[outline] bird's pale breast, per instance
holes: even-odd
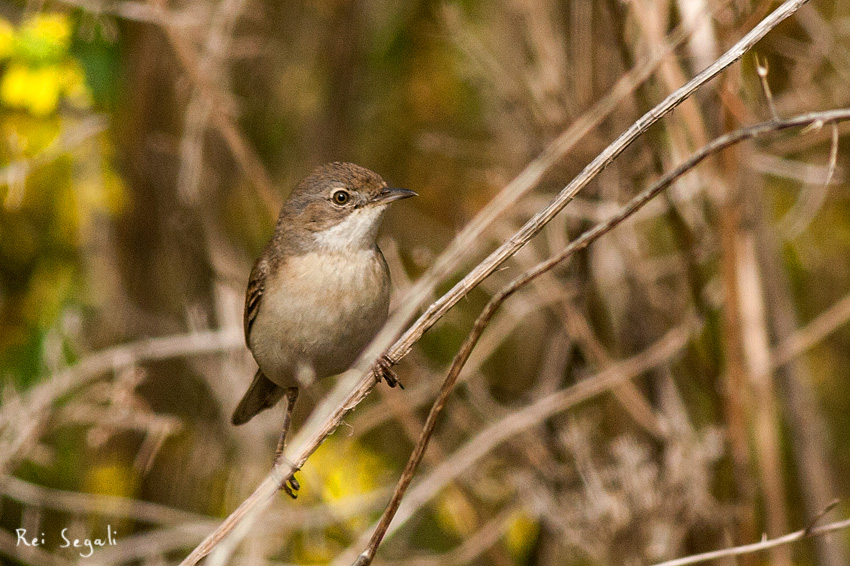
[[[251,349],[256,361],[268,378],[282,386],[296,386],[295,373],[299,367],[310,368],[319,378],[345,371],[386,321],[389,303],[390,281],[386,264],[379,250],[374,248],[343,253],[312,253],[288,258],[276,273],[270,274],[250,337]]]

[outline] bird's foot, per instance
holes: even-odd
[[[405,389],[403,385],[399,380],[392,368],[393,364],[384,353],[377,361],[373,369],[374,373],[379,383],[383,379],[392,389],[398,385],[401,389]]]
[[[296,478],[293,471],[292,475],[286,480],[281,483],[278,489],[282,490],[289,496],[293,499],[297,499],[298,495],[298,491],[300,488],[300,484]]]
[[[295,472],[299,470],[293,467],[293,470],[290,476],[281,483],[278,489],[285,492],[293,499],[297,499],[298,494],[297,493],[300,488],[300,484],[295,477]],[[274,467],[276,468],[280,460],[283,458],[282,451],[275,455]]]
[[[291,387],[286,390],[284,394],[286,398],[286,406],[282,428],[275,452],[273,468],[277,468],[279,464],[284,458],[284,451],[286,438],[291,422],[293,408],[298,395],[298,387]],[[278,489],[286,492],[291,498],[296,499],[300,485],[294,475],[299,469],[293,465],[291,475],[281,483]]]

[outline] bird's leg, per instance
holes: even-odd
[[[282,457],[287,433],[291,423],[293,408],[299,392],[298,387],[291,387],[286,389],[284,395],[286,399],[286,406],[282,428],[275,453],[274,462],[275,468]],[[297,498],[297,492],[301,487],[294,475],[295,471],[294,469],[291,476],[281,484],[279,489],[283,490],[293,499]]]
[[[373,371],[379,383],[383,379],[391,387],[395,387],[397,384],[402,390],[404,387],[401,383],[392,369],[393,364],[386,354],[382,354],[373,367]]]

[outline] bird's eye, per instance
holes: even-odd
[[[343,205],[347,203],[350,199],[350,195],[347,191],[341,190],[336,190],[332,195],[332,199],[335,204],[339,205]]]

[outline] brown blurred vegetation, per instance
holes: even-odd
[[[272,410],[237,430],[227,419],[255,369],[241,337],[242,299],[251,264],[266,240],[288,189],[318,164],[336,159],[357,162],[421,196],[388,213],[380,242],[393,273],[396,302],[473,216],[565,129],[588,113],[630,69],[646,65],[682,26],[690,31],[537,185],[496,222],[441,292],[516,230],[634,120],[716,58],[775,6],[759,0],[555,0],[197,2],[68,0],[0,3],[0,373],[0,564],[177,564],[268,473],[281,414]],[[836,157],[830,128],[736,147],[712,159],[613,232],[509,301],[495,318],[465,369],[410,494],[427,494],[378,552],[379,564],[645,564],[803,529],[833,499],[850,497],[850,207],[845,128],[838,128]],[[487,298],[523,270],[545,259],[718,134],[772,117],[751,53],[647,133],[511,260],[452,310],[397,367],[405,391],[377,388],[297,475],[304,489],[295,503],[282,495],[237,550],[231,564],[329,564],[371,528],[399,475],[446,369]],[[757,45],[779,116],[850,105],[850,1],[814,0]],[[684,347],[625,386],[523,429],[470,463],[458,457],[522,408],[637,355],[695,316],[701,322]],[[850,563],[847,531],[739,560],[743,564],[841,566]],[[76,537],[104,537],[109,524],[119,544],[95,550],[92,559],[59,547],[63,527]],[[296,428],[331,385],[320,382],[302,394]],[[43,547],[16,546],[16,528],[47,535]],[[850,516],[844,502],[829,517]]]

